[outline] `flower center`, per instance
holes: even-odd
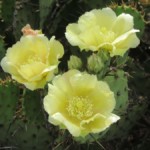
[[[35,56],[29,56],[22,64],[22,65],[26,65],[29,64],[27,65],[37,62],[42,62],[42,60],[39,56],[33,55]]]
[[[29,57],[27,61],[27,63],[30,63],[28,64],[35,62],[42,62],[42,59],[40,57],[36,56],[31,56],[33,57]]]
[[[104,27],[102,27],[101,29],[100,27],[100,32],[103,36],[103,39],[107,42],[111,42],[109,43],[113,42],[116,36],[114,32],[110,30],[108,30]]]
[[[91,104],[90,100],[86,97],[77,96],[75,97],[74,97],[70,99],[69,99],[68,103],[67,110],[70,116],[74,117],[80,120],[82,120],[84,118],[90,117],[93,113],[92,108],[93,110],[93,104]]]

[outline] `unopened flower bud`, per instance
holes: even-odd
[[[87,66],[88,70],[91,72],[97,73],[100,72],[104,65],[101,59],[98,55],[94,54],[90,56],[87,61],[88,65]]]
[[[76,56],[73,56],[73,54],[70,58],[70,60],[68,62],[68,68],[71,69],[81,69],[82,65],[82,62],[80,58]]]

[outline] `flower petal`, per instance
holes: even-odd
[[[81,30],[83,30],[83,31],[88,29],[96,25],[98,25],[100,27],[104,27],[108,29],[110,29],[110,25],[113,23],[116,18],[116,15],[112,9],[107,7],[108,8],[103,8],[102,10],[98,9],[95,9],[89,12],[87,12],[79,18],[78,24],[79,24]]]
[[[81,127],[85,129],[84,133],[83,131],[83,136],[84,136],[90,132],[93,133],[101,132],[105,130],[107,128],[113,123],[119,120],[121,118],[119,117],[118,116],[113,114],[109,115],[109,117],[101,115],[102,114],[97,114],[95,115],[91,118],[87,120],[83,120],[81,123]]]
[[[120,42],[119,42],[115,44],[114,44],[116,48],[116,50],[115,48],[112,52],[111,54],[110,52],[111,56],[118,55],[123,56],[127,49],[132,48],[134,48],[138,46],[140,42],[140,40],[139,40],[134,32],[132,34],[131,31],[128,35],[128,33],[123,37],[121,37],[125,39],[124,40],[120,40]]]
[[[44,98],[44,107],[47,112],[52,115],[53,114],[57,112],[61,112],[62,113],[66,112],[66,108],[67,98],[66,94],[61,90],[55,86],[54,86],[50,84],[48,84],[49,90],[50,93]],[[54,107],[51,107],[52,106]]]
[[[61,114],[59,113],[55,113],[54,115],[50,116],[49,117],[49,122],[50,122],[55,125],[58,125],[63,128],[67,128],[72,135],[76,137],[79,136],[80,136],[81,130],[79,126],[77,126],[71,122]]]
[[[52,65],[58,63],[58,59],[62,57],[64,53],[64,49],[62,45],[59,41],[55,40],[55,39],[54,35],[50,40],[49,45],[49,49],[50,49],[49,53],[48,58],[49,65]]]
[[[65,77],[65,74],[61,79],[60,76],[55,77],[53,81],[53,85],[57,87],[61,90],[68,95],[68,98],[70,94],[71,96],[72,92],[72,89],[70,84],[68,80],[68,75],[69,77],[68,73]]]
[[[135,32],[139,32],[139,30],[137,30],[133,29],[123,34],[114,40],[112,44],[117,45],[115,44],[119,44],[117,43],[121,44],[119,43],[123,41],[124,43],[124,39],[125,40],[131,35],[137,33]],[[136,38],[137,38],[137,37],[136,36]],[[134,40],[134,39],[133,38],[133,40]],[[137,46],[137,45],[136,44],[136,46]]]
[[[88,31],[83,32],[79,35],[79,39],[84,43],[84,45],[82,48],[80,45],[80,48],[85,49],[89,49],[90,47],[90,50],[96,51],[98,46],[100,45],[98,44],[104,42],[103,34],[102,34],[99,32],[98,31],[100,30],[98,26],[94,26],[94,27],[87,30]]]
[[[21,65],[18,71],[22,77],[29,81],[32,81],[32,77],[33,78],[38,75],[42,73],[40,72],[44,72],[43,71],[46,67],[46,65],[40,62],[33,62],[30,64]],[[38,80],[43,77],[41,75]]]
[[[104,27],[108,30],[111,29],[111,24],[113,24],[113,23],[116,19],[117,17],[115,13],[111,8],[107,7],[108,8],[104,8],[101,10],[93,11],[93,12],[95,15],[97,19],[98,24],[100,27]]]
[[[27,82],[29,81],[23,82],[22,82],[28,89],[33,90],[40,88],[44,88],[46,82],[45,78],[40,80],[37,82],[38,81],[33,81]]]
[[[1,65],[4,71],[9,73],[13,73],[14,71],[14,75],[18,75],[17,68],[17,67],[10,62],[8,61],[7,57],[4,57],[1,61]]]
[[[80,39],[78,35],[80,34],[80,30],[78,24],[74,23],[70,24],[69,24],[66,29],[65,35],[67,39],[69,42],[70,43],[74,46],[75,46],[79,45],[81,49],[84,49],[85,45]]]
[[[103,82],[104,81],[99,81],[97,85],[97,87],[96,85],[94,90],[93,88],[93,92],[92,90],[91,94],[88,95],[90,100],[91,99],[92,99],[94,106],[92,107],[94,107],[93,111],[95,112],[93,113],[101,113],[102,115],[106,115],[110,113],[115,107],[116,103],[115,98],[113,93],[108,86],[107,83]]]
[[[137,37],[135,32],[138,32],[138,30],[130,30],[130,31],[117,38],[113,43],[113,44],[115,48],[115,50],[114,48],[111,52],[110,50],[110,55],[113,56],[118,55],[123,56],[124,54],[124,53],[128,50],[126,49],[133,48],[137,47],[140,43],[140,41]]]
[[[72,89],[73,89],[75,94],[79,96],[85,96],[87,95],[95,88],[97,80],[96,76],[87,74],[85,73],[84,75],[80,73],[76,73],[78,74],[72,76],[71,78],[70,76],[70,81],[69,79]],[[86,83],[86,87],[85,85]]]
[[[131,15],[122,13],[123,14],[119,15],[115,21],[112,26],[112,31],[114,31],[116,33],[117,37],[133,29],[133,25],[134,25],[133,21],[133,17]]]

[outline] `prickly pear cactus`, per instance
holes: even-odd
[[[0,83],[0,132],[1,134],[0,143],[5,141],[7,138],[9,129],[11,124],[13,123],[15,116],[16,107],[18,102],[19,94],[19,89],[16,83],[15,83],[8,78],[9,79],[3,80],[1,80]]]
[[[137,34],[140,39],[144,32],[145,23],[143,14],[134,6],[139,5],[138,1],[133,3],[125,0],[123,4],[120,0],[109,1],[95,0],[39,0],[38,2],[34,0],[14,0],[10,1],[6,0],[0,0],[0,24],[2,26],[0,30],[0,61],[4,56],[7,48],[11,46],[21,38],[21,30],[26,24],[30,24],[35,29],[41,28],[42,32],[48,37],[55,35],[63,44],[65,49],[63,58],[61,58],[56,75],[61,74],[67,70],[76,69],[82,72],[86,72],[90,74],[95,74],[98,80],[105,81],[113,92],[115,97],[116,105],[113,113],[121,117],[119,120],[104,131],[99,133],[92,133],[83,138],[84,137],[74,137],[66,130],[61,129],[49,123],[47,114],[44,109],[43,100],[48,91],[47,86],[43,89],[31,91],[27,89],[21,84],[17,83],[6,73],[0,67],[0,149],[6,149],[6,148],[22,150],[47,150],[51,149],[56,150],[62,150],[79,149],[88,150],[109,149],[113,150],[126,149],[122,146],[124,142],[116,143],[116,140],[122,139],[126,142],[133,130],[136,128],[139,121],[145,113],[149,113],[149,104],[148,99],[150,96],[148,91],[150,83],[149,78],[149,61],[150,55],[148,51],[148,44],[142,43],[137,48],[133,49],[133,53],[126,52],[122,57],[118,56],[110,57],[109,52],[105,52],[105,48],[100,51],[102,52],[80,51],[79,47],[74,47],[69,44],[64,36],[68,24],[76,21],[84,13],[89,10],[103,8],[108,6],[114,10],[117,16],[123,13],[126,13],[132,15],[134,19],[134,28],[140,30]],[[139,147],[134,145],[137,149],[135,150],[143,150],[143,143]],[[133,55],[135,50],[140,56],[137,57]],[[145,50],[141,45],[146,45]],[[144,60],[139,60],[144,55]],[[49,84],[53,83],[50,80]]]
[[[118,70],[115,72],[116,71],[110,72],[108,76],[106,76],[104,80],[108,83],[111,89],[112,90],[113,90],[115,94],[115,98],[117,102],[116,104],[115,111],[121,111],[118,113],[122,114],[120,113],[125,113],[123,112],[127,109],[129,101],[128,103],[128,88],[127,75],[124,71],[120,70]]]

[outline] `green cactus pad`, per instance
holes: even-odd
[[[124,138],[128,136],[129,134],[129,133],[133,127],[138,121],[145,112],[147,108],[148,105],[147,104],[145,100],[140,104],[138,102],[134,102],[136,101],[130,99],[130,104],[128,108],[125,113],[120,116],[122,118],[115,124],[113,124],[106,134],[102,138],[103,141],[107,141],[112,140],[119,138]]]
[[[2,2],[1,11],[2,19],[4,20],[7,25],[8,25],[12,24],[13,20],[13,15],[15,4],[15,0],[10,0],[12,1],[8,0],[2,0],[1,4]]]
[[[9,141],[8,139],[7,144],[12,145],[18,149],[21,150],[49,150],[53,140],[54,140],[51,135],[46,128],[45,125],[38,125],[34,123],[26,123],[20,120],[16,120],[11,126],[9,134]]]
[[[33,29],[35,29],[39,28],[39,11],[36,11],[39,9],[38,6],[37,2],[32,2],[32,0],[23,1],[17,0],[15,6],[14,16],[13,25],[14,37],[15,35],[16,40],[19,40],[21,36],[22,35],[21,30],[26,24],[30,24]]]
[[[18,86],[9,79],[4,81],[0,80],[0,134],[1,132],[0,137],[0,142],[4,140],[7,136],[7,132],[9,129],[10,124],[12,123],[14,118],[17,104],[19,97],[19,90]]]
[[[41,29],[43,26],[43,24],[45,20],[46,19],[50,9],[55,0],[39,0],[40,14],[40,25]]]
[[[104,78],[104,82],[105,81],[109,84],[110,88],[114,93],[115,95],[116,103],[115,112],[119,113],[119,114],[125,111],[128,105],[128,88],[127,77],[124,71],[120,70],[116,71],[114,71],[110,73],[109,74],[109,75]]]
[[[103,1],[105,0],[83,0],[87,6],[88,7],[91,9],[98,8],[100,8],[107,5],[107,4],[111,2],[108,0]]]
[[[35,122],[39,124],[40,122],[40,124],[45,122],[44,119],[44,114],[42,108],[42,102],[41,95],[41,91],[30,91],[26,89],[25,94],[23,96],[23,110],[25,117],[26,115],[27,120],[32,121],[30,122]]]

